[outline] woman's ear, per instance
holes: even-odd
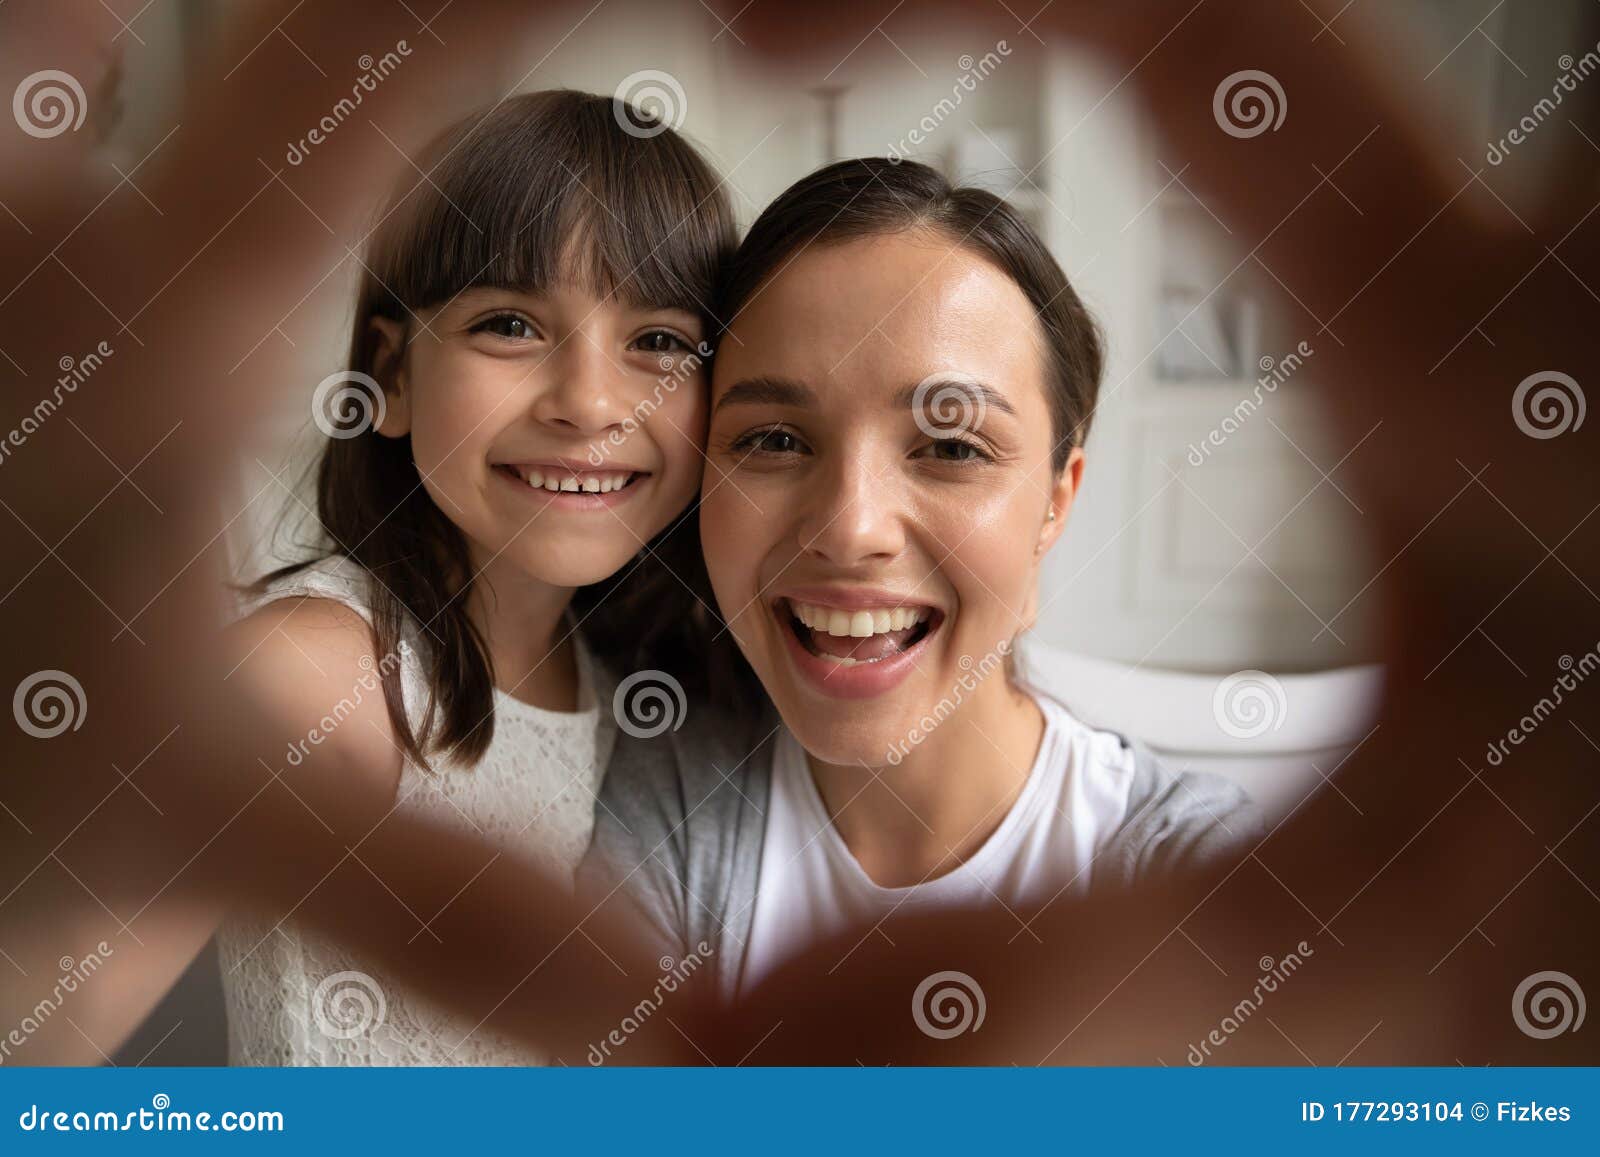
[[[1049,505],[1039,535],[1036,554],[1041,557],[1050,549],[1063,531],[1080,483],[1084,464],[1084,450],[1080,447],[1074,447],[1071,451],[1068,461],[1056,476],[1049,497]]]
[[[410,393],[406,379],[406,334],[404,325],[392,319],[376,316],[369,319],[369,339],[372,348],[371,375],[384,392],[384,415],[376,430],[385,437],[397,438],[409,434],[411,427],[409,404]]]

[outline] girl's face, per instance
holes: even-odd
[[[634,307],[569,286],[535,295],[492,288],[472,289],[408,322],[409,345],[399,325],[379,318],[380,349],[374,374],[386,387],[386,415],[378,430],[389,437],[410,434],[414,461],[431,499],[470,539],[476,568],[516,573],[557,587],[577,587],[610,577],[686,508],[700,482],[705,416],[705,382],[697,350],[702,339],[700,319],[679,309]]]
[[[943,700],[956,705],[982,694],[1004,694],[1004,649],[1033,616],[1038,562],[1063,525],[1081,472],[1081,451],[1056,475],[1042,332],[1023,291],[1001,270],[949,240],[924,233],[905,233],[804,249],[748,301],[717,353],[702,516],[704,554],[719,603],[735,637],[791,729],[814,756],[834,764],[898,762],[909,737]]]

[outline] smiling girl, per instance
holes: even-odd
[[[638,740],[619,747],[605,785],[592,866],[597,881],[628,873],[628,893],[667,944],[708,946],[725,993],[751,987],[795,950],[820,937],[933,905],[1041,905],[1074,891],[1202,865],[1251,832],[1254,817],[1240,790],[1219,778],[1172,772],[1117,734],[1093,729],[1028,684],[1011,657],[1015,641],[1037,616],[1039,565],[1064,528],[1080,482],[1101,364],[1100,336],[1057,264],[1025,222],[991,193],[955,187],[921,164],[855,159],[824,168],[786,191],[755,223],[724,279],[716,311],[732,321],[718,348],[701,516],[705,562],[728,629],[772,705],[766,712],[706,713],[664,747]]]
[[[277,780],[287,761],[300,773],[377,791],[392,806],[371,818],[373,832],[395,812],[471,831],[567,880],[589,841],[596,791],[615,735],[605,670],[665,665],[695,622],[694,602],[667,572],[675,550],[697,551],[692,522],[681,521],[700,483],[706,408],[703,356],[709,294],[733,241],[732,217],[712,170],[680,136],[615,100],[573,91],[515,96],[456,125],[416,160],[423,178],[405,180],[364,252],[347,369],[323,385],[345,385],[319,465],[314,552],[256,583],[235,633],[239,658],[233,673],[283,725],[283,748],[255,754]],[[158,995],[217,928],[233,1064],[526,1064],[540,1058],[492,1031],[443,1015],[329,941],[295,925],[292,912],[275,923],[192,909],[169,917],[161,944],[169,979],[146,986]],[[439,914],[404,911],[424,939]],[[360,871],[362,834],[355,833],[347,857]]]

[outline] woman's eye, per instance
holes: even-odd
[[[637,338],[634,344],[641,351],[654,354],[675,354],[689,350],[688,344],[677,335],[668,331],[652,331]]]
[[[988,456],[981,448],[970,442],[960,439],[951,438],[937,440],[930,445],[929,449],[932,457],[937,460],[955,462],[971,462],[985,460]]]
[[[486,332],[511,340],[526,340],[536,336],[532,326],[525,318],[511,314],[502,314],[488,318],[471,328],[473,333]]]
[[[740,453],[785,454],[796,453],[804,449],[800,439],[792,432],[782,428],[773,428],[753,431],[742,436],[733,444],[732,449]]]

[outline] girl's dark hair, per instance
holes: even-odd
[[[714,322],[708,306],[718,273],[736,239],[733,217],[719,180],[694,148],[669,128],[616,99],[571,91],[547,91],[513,97],[446,130],[416,161],[427,178],[404,177],[365,254],[347,368],[370,375],[377,346],[370,321],[377,316],[408,324],[416,312],[479,286],[535,292],[572,282],[632,304],[678,307],[701,315],[711,333]],[[409,437],[387,438],[370,429],[326,441],[317,470],[317,514],[324,537],[320,556],[268,573],[253,586],[258,591],[326,556],[347,556],[368,573],[377,655],[395,654],[408,625],[416,625],[430,695],[415,729],[407,718],[397,663],[380,664],[389,718],[405,757],[425,768],[434,752],[468,764],[479,760],[492,739],[495,680],[484,641],[468,616],[466,597],[473,575],[466,539],[426,493],[414,464]],[[703,577],[697,524],[692,510],[663,532],[622,573],[577,595],[573,609],[598,660],[615,670],[676,667],[705,646],[710,590]],[[672,672],[692,683],[693,670]]]
[[[728,325],[763,284],[803,247],[921,229],[935,231],[960,247],[983,256],[1007,274],[1026,295],[1042,326],[1049,363],[1049,404],[1054,438],[1053,465],[1058,472],[1086,437],[1096,401],[1103,361],[1101,332],[1034,228],[1004,200],[982,189],[956,186],[935,170],[921,163],[860,157],[831,164],[796,182],[765,210],[752,227],[722,279],[713,310]]]

